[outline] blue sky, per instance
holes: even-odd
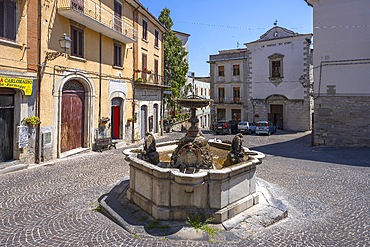
[[[272,27],[275,20],[278,20],[278,25],[298,33],[312,33],[312,7],[308,6],[304,0],[230,0],[226,1],[216,0],[139,0],[157,18],[165,6],[171,10],[171,17],[174,23],[173,30],[190,34],[189,41],[189,63],[190,71],[195,72],[195,76],[209,76],[209,63],[208,65],[209,55],[218,54],[218,51],[237,48],[239,43],[239,48],[244,47],[244,43],[250,42],[259,39],[259,37]]]

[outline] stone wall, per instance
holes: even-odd
[[[293,100],[281,99],[279,100],[268,101],[260,100],[256,101],[254,108],[254,114],[256,114],[260,117],[254,119],[254,121],[263,121],[268,120],[268,115],[271,104],[283,105],[283,130],[300,131],[306,131],[311,130],[311,119],[310,102],[306,100]],[[251,116],[253,116],[253,105],[249,105],[249,109],[252,109],[252,113]]]
[[[370,146],[370,96],[321,96],[315,100],[314,136],[314,145],[339,146],[368,147]]]

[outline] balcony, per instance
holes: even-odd
[[[238,97],[234,97],[230,98],[226,97],[219,97],[218,99],[217,97],[214,103],[217,104],[242,104],[242,98]]]
[[[169,86],[164,85],[164,76],[157,74],[152,73],[149,71],[146,72],[138,70],[136,71],[135,72],[135,86],[152,87],[163,87],[167,88]]]
[[[99,6],[99,3],[91,0],[59,0],[57,4],[57,9],[59,14],[63,16],[79,23],[85,26],[94,31],[101,33],[106,36],[119,41],[126,44],[133,43],[137,41],[137,30],[127,23],[120,17],[116,16],[112,10],[102,6]]]

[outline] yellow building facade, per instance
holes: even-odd
[[[31,63],[27,61],[26,64],[38,64],[30,75],[32,80],[33,91],[30,96],[23,95],[21,90],[15,89],[27,102],[28,108],[13,118],[14,139],[18,139],[17,128],[25,124],[20,121],[24,118],[34,115],[40,118],[41,124],[30,127],[33,131],[34,146],[27,145],[20,150],[13,139],[13,159],[20,160],[22,152],[40,162],[94,148],[97,138],[109,138],[121,140],[132,140],[140,138],[140,130],[159,132],[159,129],[150,129],[151,125],[159,126],[160,110],[157,110],[156,123],[152,123],[153,107],[161,109],[161,92],[163,85],[162,75],[164,70],[162,37],[165,29],[138,1],[132,0],[38,0],[30,0],[34,3],[32,12],[25,10],[25,14],[20,15],[19,10],[31,6],[18,1],[16,6],[19,16],[17,24],[16,48],[9,46],[8,57],[20,56],[24,54],[32,59]],[[151,93],[158,94],[154,97],[146,96],[144,104],[136,95],[140,95],[140,88],[150,88]],[[142,105],[147,107],[146,119],[139,118]],[[33,30],[24,33],[31,18],[33,22]],[[14,67],[22,67],[16,59],[12,60]],[[32,50],[28,49],[30,36],[33,38]],[[0,38],[0,45],[8,40]],[[18,75],[13,78],[27,78]],[[6,93],[7,88],[0,87]],[[5,57],[0,61],[7,61]]]

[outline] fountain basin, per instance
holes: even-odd
[[[218,169],[201,169],[199,172],[191,174],[181,173],[177,168],[165,168],[157,166],[136,157],[139,150],[137,149],[128,149],[123,152],[130,164],[130,184],[127,193],[128,199],[141,208],[153,217],[160,220],[186,220],[189,215],[194,214],[202,214],[214,218],[214,223],[221,223],[231,218],[258,203],[259,197],[256,191],[256,167],[264,156],[261,152],[252,152],[246,148],[244,148],[248,156],[248,160],[226,168]],[[157,143],[157,151],[160,153],[167,149],[173,150],[176,146],[176,142]],[[224,150],[229,150],[231,145],[213,141],[209,141],[209,145],[216,148]]]

